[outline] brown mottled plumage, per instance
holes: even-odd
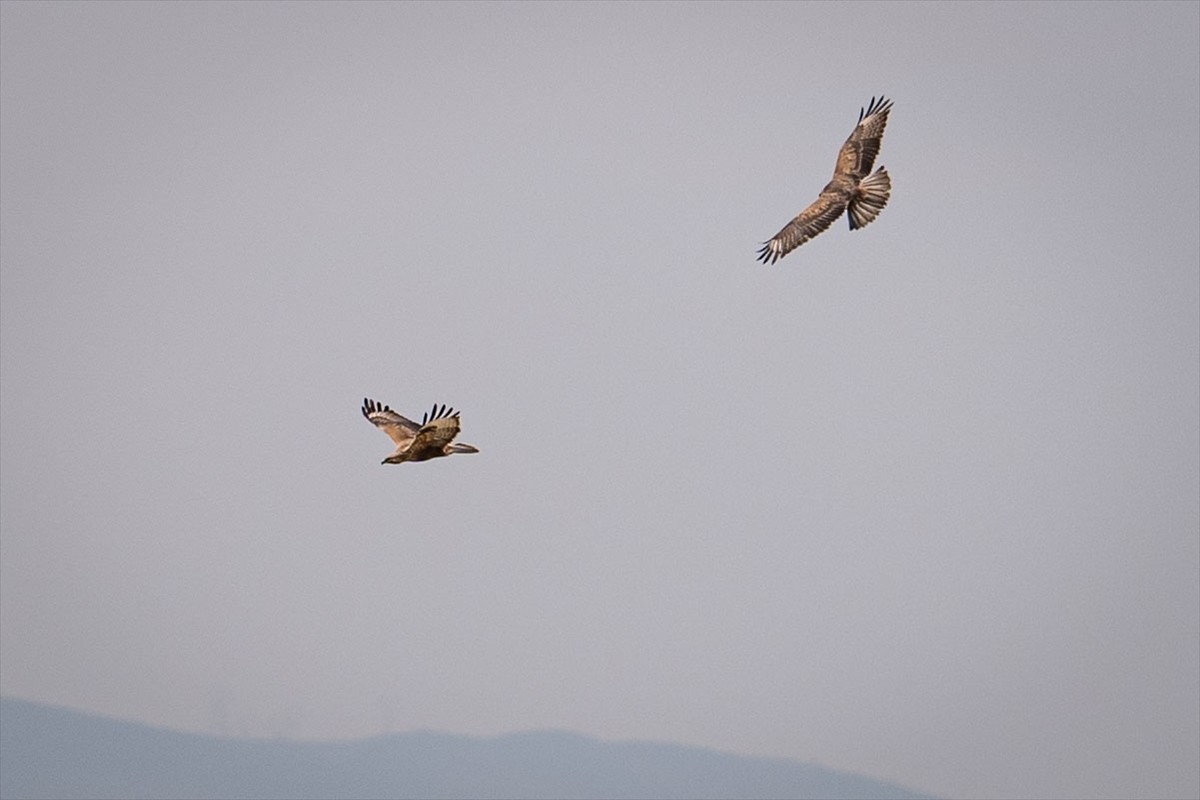
[[[393,411],[387,406],[365,398],[361,412],[365,418],[388,435],[396,445],[396,450],[380,463],[387,464],[397,464],[409,461],[422,461],[458,453],[478,453],[478,449],[471,445],[451,442],[460,430],[459,413],[443,405],[439,408],[436,403],[431,411],[424,414],[420,425]]]
[[[854,230],[865,226],[875,219],[887,203],[890,196],[891,184],[889,175],[883,167],[870,173],[878,153],[892,103],[881,96],[878,100],[873,97],[868,107],[860,111],[859,122],[840,150],[833,177],[816,200],[790,222],[759,250],[758,259],[772,264],[800,245],[827,229],[844,211],[848,211],[849,227]]]

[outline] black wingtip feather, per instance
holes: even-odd
[[[868,117],[889,110],[892,104],[891,101],[887,100],[885,95],[880,94],[878,97],[872,96],[870,103],[865,109],[860,109],[859,124]]]
[[[758,253],[757,260],[767,265],[774,264],[780,258],[780,254],[771,247],[771,242],[765,243]]]

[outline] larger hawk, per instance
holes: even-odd
[[[431,411],[424,414],[420,425],[393,411],[386,405],[380,404],[370,399],[364,399],[362,409],[363,416],[390,437],[396,446],[396,450],[383,460],[381,464],[397,464],[409,461],[417,462],[460,453],[478,453],[478,449],[472,445],[452,442],[460,428],[459,413],[443,405],[439,408],[436,403]]]
[[[890,178],[883,166],[871,173],[893,102],[881,97],[877,100],[873,97],[868,107],[860,111],[859,122],[840,150],[833,178],[821,192],[818,198],[761,248],[757,257],[764,263],[774,263],[794,249],[827,229],[846,210],[851,231],[864,227],[876,218],[888,201],[891,188]]]

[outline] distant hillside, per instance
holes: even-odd
[[[450,798],[638,798],[923,798],[895,785],[788,760],[749,758],[698,748],[640,742],[606,742],[567,732],[536,732],[481,738],[425,732],[388,735],[353,741],[325,742],[232,739],[180,733],[12,699],[0,699],[0,798],[380,798]]]

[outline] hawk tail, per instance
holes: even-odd
[[[883,166],[862,180],[856,189],[847,209],[850,229],[855,230],[864,227],[875,219],[886,205],[890,197],[891,185],[890,177]]]

